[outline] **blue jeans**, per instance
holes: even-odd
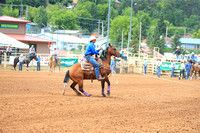
[[[189,78],[190,74],[190,70],[188,69],[187,68],[186,73],[187,73],[186,80]]]
[[[175,77],[174,72],[175,68],[172,68],[171,72],[171,76],[169,77]]]
[[[115,66],[111,66],[110,68],[113,73],[116,74],[116,73],[114,69]]]
[[[96,60],[95,60],[93,56],[89,55],[84,57],[86,58],[86,60],[92,64],[95,68],[95,71],[96,79],[99,79],[99,73],[100,75],[99,69],[99,65]]]
[[[144,66],[144,74],[146,74],[146,72],[147,66]]]
[[[158,67],[157,70],[157,77],[160,77],[160,67]]]
[[[29,56],[32,56],[30,55],[35,56],[35,53],[29,53]]]
[[[40,71],[40,62],[37,62],[37,71]]]
[[[23,62],[19,62],[19,71],[22,71],[22,68]]]

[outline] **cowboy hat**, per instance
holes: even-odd
[[[180,46],[177,46],[177,48],[180,48]]]
[[[190,53],[193,54],[194,54],[194,52]]]
[[[94,36],[91,36],[89,40],[89,41],[96,40],[98,39]]]
[[[23,57],[23,54],[21,54],[20,57]]]

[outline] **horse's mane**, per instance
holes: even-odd
[[[104,50],[103,50],[100,56],[100,58],[103,59],[101,60],[106,59],[106,55],[109,47],[108,47]]]

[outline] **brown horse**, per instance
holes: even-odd
[[[53,72],[54,71],[55,73],[55,68],[58,64],[59,70],[60,73],[60,67],[61,63],[59,59],[57,60],[59,61],[58,63],[54,55],[52,55],[49,61],[49,64],[48,64],[50,68],[50,71]]]
[[[83,80],[90,80],[92,78],[92,79],[96,79],[94,68],[92,72],[91,70],[93,76],[92,77],[90,72],[91,71],[88,71],[82,70],[81,64],[79,63],[72,65],[71,69],[67,71],[65,76],[64,81],[65,86],[63,91],[63,95],[64,95],[67,83],[69,83],[68,82],[70,78],[73,82],[70,87],[75,91],[77,95],[81,95],[80,91],[81,92],[85,95],[87,96],[91,96],[93,95],[89,94],[83,90]],[[108,48],[101,53],[105,53],[105,56],[100,58],[102,59],[102,68],[100,65],[100,73],[102,77],[105,77],[105,79],[101,81],[102,90],[102,94],[105,98],[107,96],[104,93],[104,86],[106,81],[108,83],[107,94],[108,95],[110,95],[110,82],[108,76],[111,72],[110,67],[111,60],[111,56],[115,56],[119,57],[122,55],[116,50],[117,49],[109,44],[109,47],[106,47]],[[79,91],[74,87],[78,84],[79,86]]]
[[[190,80],[192,80],[192,78],[197,78],[197,76],[198,78],[197,73],[199,74],[199,78],[198,79],[200,78],[200,65],[196,64],[194,64],[192,63],[191,75]]]

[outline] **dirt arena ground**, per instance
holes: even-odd
[[[93,95],[93,97],[80,96],[76,96],[75,92],[68,85],[64,97],[62,94],[64,73],[56,73],[52,75],[46,72],[29,72],[7,71],[0,71],[0,132],[6,133],[13,132],[21,133],[40,132],[94,132],[94,133],[101,132],[117,132],[121,133],[128,132],[161,132],[165,133],[170,132],[175,132],[200,133],[200,80],[189,81],[166,78],[167,80],[160,79],[153,77],[138,74],[118,75],[114,75],[119,82],[119,84],[115,84],[114,78],[110,76],[111,84],[111,96],[106,98],[102,98],[100,83],[95,80],[93,84],[88,81],[84,81],[84,87],[85,91]]]

